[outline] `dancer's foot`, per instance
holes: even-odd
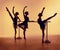
[[[42,42],[43,43],[44,43],[43,39]]]
[[[23,38],[26,40],[26,37]]]
[[[23,39],[21,37],[17,37],[16,39]]]
[[[48,40],[46,40],[45,43],[52,43]]]

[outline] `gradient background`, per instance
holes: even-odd
[[[38,17],[38,13],[41,12],[42,8],[45,7],[47,8],[45,10],[42,18],[43,20],[49,17],[55,13],[56,12],[59,14],[55,15],[57,16],[50,20],[52,22],[50,23],[49,23],[48,27],[49,25],[49,32],[48,30],[49,35],[60,35],[60,5],[59,7],[60,3],[60,0],[0,0],[0,37],[13,37],[14,36],[14,32],[13,23],[8,13],[8,11],[7,13],[5,6],[6,8],[7,6],[12,14],[12,7],[15,6],[15,12],[18,11],[19,13],[19,18],[22,20],[24,20],[22,11],[23,11],[24,6],[29,6],[25,9],[28,11],[29,11],[29,16],[30,20],[32,20],[36,21]],[[33,36],[40,36],[42,34],[39,26],[37,23],[29,23],[29,27],[26,32],[26,36],[30,37]],[[23,36],[23,31],[24,30],[20,29],[21,36]]]

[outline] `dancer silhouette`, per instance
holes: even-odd
[[[26,10],[24,9],[28,7],[26,5],[23,10],[23,13],[24,21],[21,23],[17,25],[24,30],[23,33],[25,41],[26,39],[26,35],[25,34],[26,30],[28,27],[29,18],[28,15],[29,15],[28,11],[24,11]]]
[[[15,30],[15,34],[14,38],[16,41],[16,37],[17,29],[16,31],[17,27],[17,22],[21,21],[18,16],[20,14],[17,12],[14,13],[14,8],[13,6],[12,12],[14,16],[14,18],[7,7],[6,8],[6,9],[10,16],[13,22],[14,30]]]
[[[56,16],[57,13],[56,13],[52,16],[42,21],[43,12],[45,8],[44,6],[41,12],[41,13],[38,14],[38,17],[37,21],[42,31],[42,43],[44,43],[44,38],[45,34],[44,36],[45,32],[44,34],[45,27],[45,23],[52,18]]]

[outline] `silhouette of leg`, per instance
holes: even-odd
[[[26,34],[25,36],[26,28],[24,28],[24,32],[23,33],[25,41],[26,39]]]
[[[20,36],[20,28],[18,28],[18,37],[15,39],[19,39],[17,40],[22,39]]]
[[[18,26],[24,30],[24,26],[21,22],[21,24],[18,24]]]
[[[15,32],[14,40],[15,39],[16,41],[16,32],[17,34],[16,28],[14,28]]]
[[[42,29],[42,43],[44,43],[44,29]]]

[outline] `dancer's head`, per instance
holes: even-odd
[[[29,15],[28,10],[27,12],[26,10],[25,15]]]
[[[40,14],[39,12],[38,17],[42,17],[43,16],[41,12]]]
[[[18,13],[17,11],[14,15],[16,16],[20,14]]]
[[[40,19],[43,15],[43,12],[45,8],[44,6],[41,12],[41,13],[38,14],[38,15]]]

